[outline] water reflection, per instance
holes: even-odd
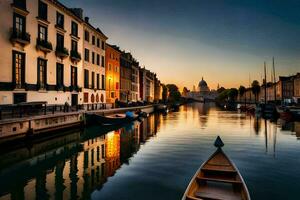
[[[196,103],[180,107],[180,112],[170,113],[166,116],[155,114],[141,121],[113,130],[106,128],[93,127],[82,131],[74,131],[62,137],[49,139],[32,143],[26,143],[21,147],[9,150],[1,149],[0,162],[0,199],[113,199],[136,199],[137,195],[143,195],[143,199],[180,199],[190,178],[198,167],[204,161],[214,148],[211,144],[216,135],[221,135],[226,143],[224,148],[240,169],[248,185],[253,199],[269,199],[265,194],[271,195],[273,199],[298,199],[290,197],[298,191],[299,184],[285,180],[285,187],[279,180],[283,177],[300,179],[300,174],[297,168],[299,164],[299,152],[300,126],[299,122],[286,122],[282,121],[272,122],[241,113],[220,110],[211,104]],[[286,195],[288,190],[291,196],[280,196],[281,192]]]
[[[95,190],[100,190],[108,177],[113,176],[123,163],[127,163],[134,153],[139,150],[140,144],[144,143],[151,137],[155,135],[160,126],[160,115],[155,114],[150,116],[142,122],[136,122],[114,131],[111,131],[106,134],[95,137],[95,129],[72,133],[60,138],[57,138],[43,142],[33,144],[31,148],[22,148],[7,153],[0,156],[0,165],[1,169],[0,178],[0,199],[40,199],[44,200],[51,199],[91,199],[91,193]],[[7,167],[14,163],[17,163],[14,167]]]

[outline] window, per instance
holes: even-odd
[[[92,64],[95,64],[95,54],[96,53],[92,52]]]
[[[89,42],[89,33],[86,29],[85,32],[85,41]]]
[[[95,36],[93,34],[92,39],[92,45],[95,45]]]
[[[39,89],[45,89],[46,87],[46,83],[47,83],[46,79],[47,69],[47,61],[43,59],[39,58],[38,59],[38,70],[37,68],[38,76],[38,81],[37,79],[38,83]]]
[[[111,63],[110,65],[109,63],[109,69],[107,70],[111,71],[112,67]]]
[[[64,29],[64,15],[58,12],[56,14],[56,25],[60,28]]]
[[[64,47],[64,36],[60,34],[57,33],[57,49],[63,49]]]
[[[16,13],[14,13],[14,23],[13,27],[14,31],[18,36],[22,36],[26,31],[26,24],[25,17],[20,15]]]
[[[100,65],[100,56],[101,55],[97,54],[97,65],[101,66]]]
[[[84,72],[84,86],[85,88],[89,88],[89,71],[85,69]]]
[[[105,67],[104,60],[104,56],[101,56],[101,66],[104,67]]]
[[[95,72],[92,72],[92,84],[91,88],[94,89],[95,87]]]
[[[38,39],[41,41],[47,41],[47,27],[40,25],[38,25]]]
[[[89,62],[89,50],[87,49],[85,49],[85,61]]]
[[[84,102],[87,103],[88,102],[88,98],[89,96],[87,92],[85,92],[84,95]]]
[[[115,93],[113,92],[111,92],[110,96],[112,97],[110,98],[115,98]]]
[[[101,39],[97,38],[97,47],[100,48],[100,40]]]
[[[24,10],[26,10],[26,0],[14,0],[13,2],[14,6],[15,6]]]
[[[119,88],[119,82],[116,82],[116,90],[120,89]]]
[[[48,11],[47,6],[47,4],[43,2],[40,0],[39,3],[38,12],[38,16],[39,18],[47,21],[47,9]]]
[[[103,75],[101,75],[102,79],[102,84],[101,82],[102,88],[104,91],[105,89],[105,76]]]
[[[78,24],[73,21],[72,20],[71,29],[71,34],[74,36],[78,37]]]
[[[97,79],[96,77],[97,84],[97,88],[99,91],[100,87],[100,76],[101,75],[97,74]]]
[[[59,86],[59,87],[64,85],[64,79],[63,81],[64,75],[64,65],[60,63],[57,63],[56,68],[56,85]]]
[[[105,42],[103,40],[101,43],[101,47],[104,51],[105,49]]]
[[[13,51],[13,67],[14,77],[13,77],[16,88],[22,88],[24,86],[25,80],[25,55],[26,54],[15,51]]]
[[[78,48],[77,47],[77,42],[73,40],[71,42],[71,49],[72,51],[76,51],[76,53]]]
[[[77,86],[77,67],[71,66],[71,86]]]

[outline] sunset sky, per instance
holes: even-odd
[[[271,66],[274,55],[277,75],[290,75],[300,71],[300,0],[187,0],[163,0],[81,0],[60,0],[69,7],[80,7],[84,9],[84,16],[89,16],[92,24],[99,27],[109,38],[108,43],[119,45],[123,49],[131,52],[139,61],[141,65],[156,73],[163,83],[174,83],[181,87],[186,86],[190,89],[197,85],[202,75],[211,88],[216,88],[217,84],[226,87],[237,87],[241,84],[248,85],[250,73],[251,78],[261,81],[263,69],[263,62],[267,61],[268,72]]]

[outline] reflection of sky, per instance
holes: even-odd
[[[135,199],[136,195],[142,194],[144,199],[180,199],[190,180],[203,161],[205,161],[215,149],[213,143],[217,135],[220,135],[225,144],[224,150],[235,163],[239,169],[248,186],[252,199],[298,199],[299,191],[299,184],[296,180],[300,180],[300,173],[298,169],[300,163],[299,154],[300,144],[292,131],[283,131],[280,125],[234,112],[220,111],[213,107],[209,108],[209,112],[206,115],[200,112],[202,104],[194,104],[181,107],[180,112],[169,113],[168,115],[162,118],[161,127],[155,136],[142,145],[138,152],[131,158],[128,165],[123,166],[110,180],[101,191],[95,191],[93,194],[93,199],[101,198],[108,199],[119,199],[119,197],[124,197],[124,199]],[[200,118],[206,116],[206,120],[204,129],[201,123]]]
[[[270,67],[272,56],[275,56],[278,74],[286,75],[297,72],[300,50],[299,46],[300,40],[300,15],[299,10],[300,2],[296,0],[241,0],[192,0],[188,1],[180,0],[175,1],[171,0],[162,1],[158,0],[149,1],[143,0],[136,1],[122,0],[60,0],[70,6],[82,7],[89,16],[92,23],[97,25],[108,35],[110,43],[118,44],[135,55],[141,63],[157,73],[163,82],[174,82],[181,86],[185,85],[190,88],[200,80],[203,75],[211,87],[216,87],[217,83],[226,86],[235,86],[239,83],[248,84],[248,77],[250,72],[252,78],[261,79],[262,65],[265,60]]]

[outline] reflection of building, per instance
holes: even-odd
[[[107,177],[112,176],[115,172],[120,166],[120,131],[113,131],[115,132],[111,132],[106,135],[105,143],[106,145],[106,175]]]
[[[108,177],[114,175],[115,171],[120,167],[122,163],[127,162],[132,155],[137,152],[141,144],[151,137],[156,134],[156,129],[159,125],[161,115],[151,115],[141,123],[135,122],[132,126],[124,127],[119,130],[108,133],[106,135],[93,137],[95,131],[91,135],[88,131],[83,134],[79,132],[58,138],[52,139],[33,145],[31,149],[24,148],[5,155],[0,155],[1,163],[1,167],[0,180],[6,180],[4,185],[3,183],[0,188],[0,199],[11,199],[91,199],[91,194],[95,189],[99,190]],[[82,139],[92,137],[92,139]],[[17,157],[13,155],[21,155]],[[13,167],[10,167],[13,163]]]
[[[214,100],[217,96],[217,92],[213,90],[210,90],[206,81],[205,81],[202,76],[202,80],[199,82],[197,90],[195,90],[195,87],[193,91],[187,93],[187,97],[190,98],[200,101],[210,100]]]

